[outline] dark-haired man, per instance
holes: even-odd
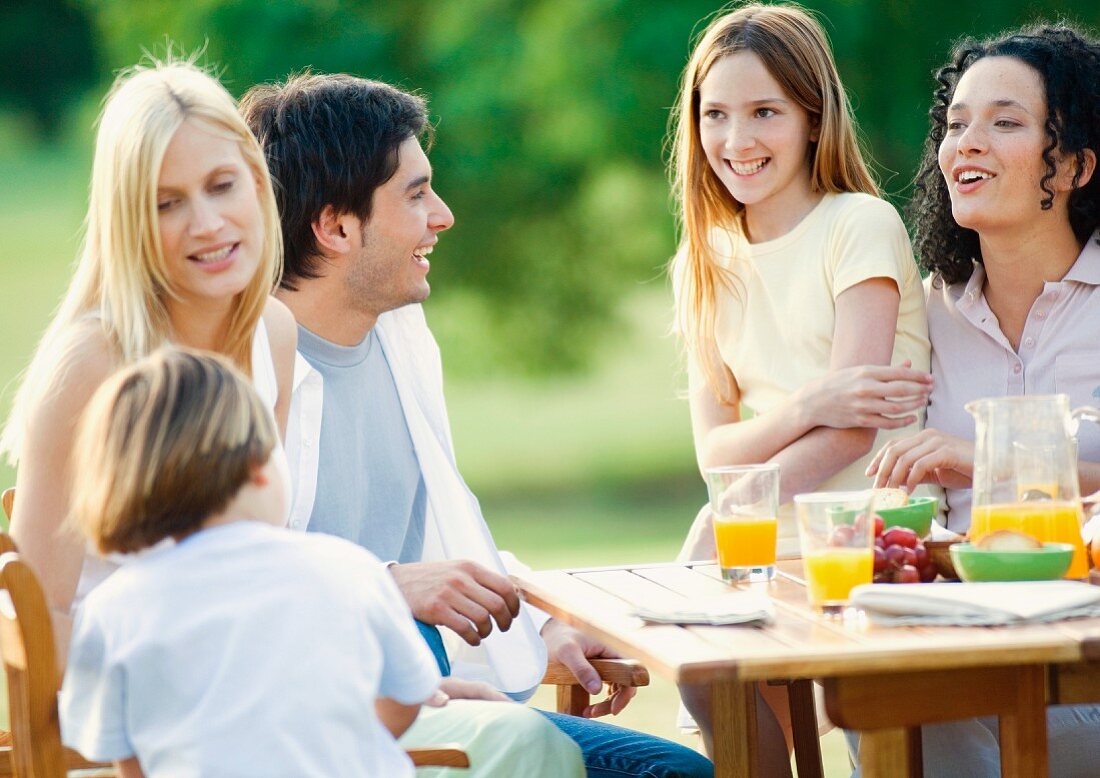
[[[419,304],[428,297],[428,258],[441,234],[453,224],[452,213],[432,188],[431,168],[420,141],[431,133],[423,100],[380,83],[347,76],[304,76],[249,91],[241,109],[265,150],[278,193],[286,255],[281,297],[299,322],[299,360],[286,447],[297,479],[291,526],[340,535],[365,546],[381,558],[395,561],[391,572],[416,617],[428,625],[448,627],[445,647],[436,628],[424,631],[451,683],[482,683],[485,697],[527,699],[538,685],[549,655],[569,667],[590,692],[600,691],[600,679],[588,659],[614,654],[566,625],[520,603],[474,497],[457,471],[446,412],[439,353]],[[683,746],[584,718],[544,714],[581,746],[590,775],[710,775],[711,763]],[[618,689],[587,712],[593,716],[622,710],[634,691]]]

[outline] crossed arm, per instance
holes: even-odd
[[[802,386],[777,407],[754,419],[742,420],[739,413],[740,394],[735,378],[723,363],[712,366],[726,376],[734,390],[727,403],[719,400],[703,378],[704,372],[693,359],[689,367],[689,389],[694,438],[700,467],[770,461],[781,465],[781,502],[789,501],[794,494],[812,489],[872,449],[876,429],[897,429],[916,422],[915,412],[926,405],[932,377],[907,365],[889,367],[901,295],[892,279],[873,278],[852,287],[838,295],[829,373]]]

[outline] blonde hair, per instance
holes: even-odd
[[[166,346],[109,377],[95,393],[81,419],[72,455],[74,480],[69,521],[104,553],[137,551],[170,536],[178,538],[198,530],[208,517],[221,513],[250,477],[253,469],[267,462],[277,441],[273,419],[246,376],[222,355]]]
[[[679,98],[670,118],[671,176],[679,213],[680,249],[669,267],[676,293],[676,325],[703,370],[709,385],[721,400],[729,399],[729,388],[714,370],[717,285],[730,288],[730,280],[714,257],[710,234],[717,227],[737,232],[743,205],[734,199],[711,168],[701,147],[699,122],[700,86],[714,64],[723,58],[745,50],[756,54],[790,99],[807,112],[820,137],[811,143],[809,156],[811,189],[815,192],[862,192],[878,196],[879,190],[864,161],[849,100],[842,86],[825,32],[815,18],[799,6],[749,4],[715,18],[699,36],[682,79]]]
[[[220,352],[231,358],[244,373],[251,374],[251,341],[264,307],[281,274],[282,248],[278,211],[262,150],[238,112],[234,100],[216,79],[190,61],[170,60],[140,64],[120,75],[108,93],[99,121],[82,249],[76,271],[56,315],[43,336],[18,391],[0,443],[13,465],[18,462],[31,409],[57,388],[83,342],[80,331],[94,320],[123,365],[145,356],[167,341],[171,330],[166,301],[179,296],[168,277],[160,236],[156,194],[163,157],[173,137],[186,120],[197,121],[206,128],[236,141],[257,185],[263,229],[259,268],[250,283],[238,296]]]

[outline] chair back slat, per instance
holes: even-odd
[[[0,555],[0,652],[8,681],[9,711],[12,726],[14,767],[16,778],[65,778],[65,761],[60,736],[57,695],[60,684],[51,619],[43,592],[32,570],[13,551]]]

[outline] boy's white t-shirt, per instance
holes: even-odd
[[[295,533],[255,521],[240,521],[206,530],[132,560],[90,593],[77,613],[60,705],[63,741],[91,760],[107,761],[137,756],[147,776],[294,776],[413,776],[413,766],[375,714],[375,699],[382,695],[407,704],[422,702],[434,692],[440,679],[437,667],[389,573],[371,553],[351,543],[330,536]]]

